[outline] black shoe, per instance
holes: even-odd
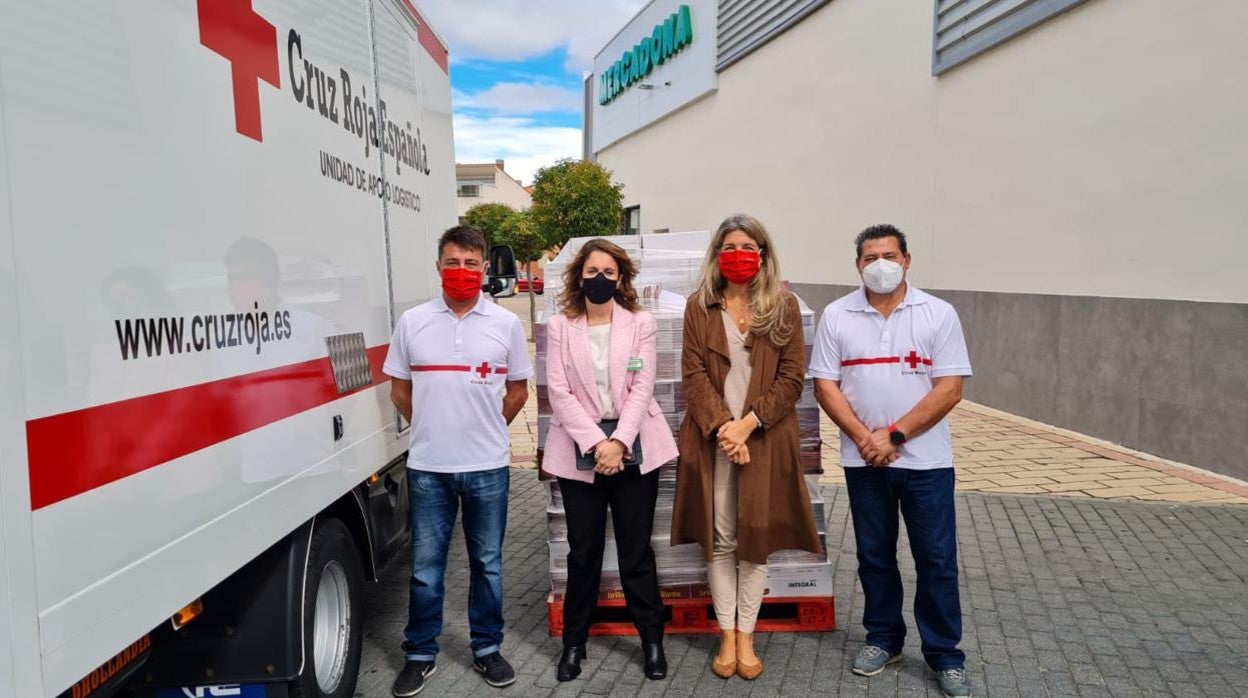
[[[586,651],[584,645],[579,645],[575,646],[565,646],[557,666],[557,680],[561,682],[565,682],[573,680],[581,674],[580,662],[586,658]]]
[[[644,673],[647,678],[653,680],[660,680],[666,677],[668,666],[663,648],[662,641],[657,642],[643,642],[644,668]]]
[[[393,695],[399,698],[407,698],[419,694],[425,686],[425,680],[436,672],[436,666],[434,661],[425,661],[409,660],[396,678],[392,688]]]
[[[516,679],[514,669],[502,656],[500,652],[496,652],[474,659],[474,668],[482,674],[487,684],[500,688],[514,683]]]

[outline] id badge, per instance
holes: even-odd
[[[631,357],[628,364],[627,371],[634,372],[641,371],[643,367],[643,361],[641,357]]]

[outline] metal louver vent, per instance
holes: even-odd
[[[1082,0],[936,0],[935,7],[933,50],[933,74],[937,75],[994,47],[1086,1]]]
[[[718,6],[717,70],[722,71],[772,40],[831,0],[720,0]]]

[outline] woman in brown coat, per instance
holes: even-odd
[[[705,552],[712,596],[722,637],[712,670],[725,679],[736,673],[749,680],[763,671],[751,641],[767,577],[766,562],[772,552],[789,549],[822,552],[800,463],[796,406],[804,387],[805,345],[797,300],[780,286],[779,266],[769,234],[757,219],[741,214],[728,217],[716,230],[702,267],[699,287],[687,302],[684,320],[682,367],[687,413],[677,438],[680,452],[671,543],[700,542]]]

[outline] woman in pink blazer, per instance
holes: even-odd
[[[544,448],[543,468],[556,475],[565,508],[570,549],[564,611],[563,651],[556,673],[559,681],[569,681],[579,676],[592,612],[598,601],[607,509],[610,504],[625,600],[643,644],[644,674],[652,680],[666,677],[667,665],[662,646],[664,610],[658,589],[656,565],[651,539],[658,486],[658,468],[678,455],[675,440],[653,395],[656,368],[656,326],[652,316],[640,309],[632,282],[637,269],[624,249],[602,238],[586,242],[566,269],[559,313],[548,321],[547,380],[552,413],[550,430]]]

